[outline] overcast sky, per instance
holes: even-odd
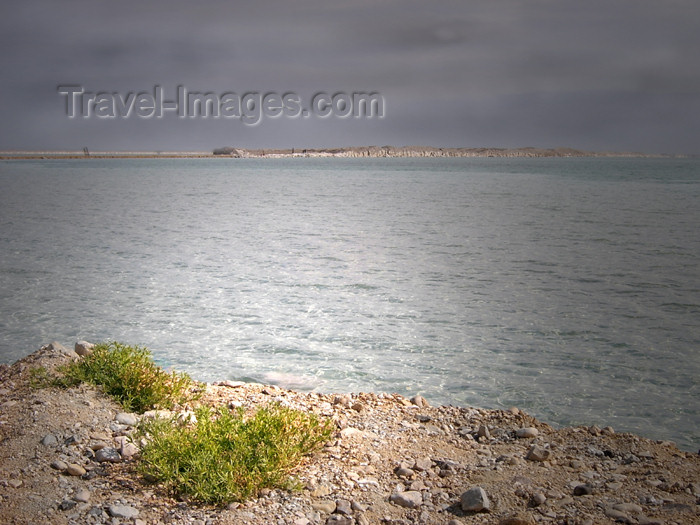
[[[700,3],[696,0],[477,0],[369,0],[145,1],[2,0],[0,11],[0,150],[18,149],[165,150],[206,150],[227,145],[246,147],[312,147],[360,145],[503,146],[572,147],[595,150],[632,150],[648,152],[700,153]],[[264,116],[255,126],[233,116],[181,118],[172,110],[160,117],[132,115],[109,118],[67,114],[67,97],[56,88],[67,85],[80,86],[87,92],[117,94],[129,103],[129,94],[152,93],[160,85],[166,100],[176,100],[177,87],[218,96],[228,93],[295,93],[308,115]],[[384,99],[383,118],[317,116],[309,105],[315,93],[378,92]]]

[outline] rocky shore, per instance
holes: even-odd
[[[352,158],[452,157],[521,157],[528,158],[551,157],[636,157],[649,156],[640,153],[622,152],[593,152],[580,150],[572,148],[536,148],[532,147],[514,148],[452,148],[417,146],[401,146],[374,146],[304,149],[250,149],[230,147],[218,148],[212,151],[215,156],[228,156],[236,158],[248,158],[325,157]]]
[[[554,148],[537,148],[533,147],[511,148],[484,147],[474,148],[456,148],[421,146],[372,146],[321,148],[280,148],[255,149],[229,146],[217,148],[212,151],[98,151],[87,152],[71,151],[0,151],[0,160],[16,159],[56,159],[153,158],[322,158],[330,157],[345,158],[460,157],[513,157],[526,158],[561,157],[680,157],[675,155],[649,154],[634,152],[596,152],[564,147]]]
[[[366,393],[346,394],[297,393],[274,386],[226,381],[202,386],[203,394],[198,403],[230,406],[255,406],[273,401],[335,420],[336,433],[322,451],[308,458],[295,474],[302,488],[298,491],[265,490],[255,499],[221,508],[174,500],[159,487],[146,482],[134,472],[139,449],[127,438],[141,418],[152,416],[127,413],[93,388],[82,386],[65,390],[36,386],[35,368],[51,369],[77,356],[74,351],[54,342],[10,366],[0,364],[0,522],[11,524],[198,524],[304,525],[329,524],[356,525],[463,524],[479,523],[509,525],[545,523],[560,524],[700,524],[700,455],[681,451],[671,442],[658,442],[606,428],[588,427],[555,429],[515,408],[507,411],[433,405],[418,395],[409,399],[399,395]]]

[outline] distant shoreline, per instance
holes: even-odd
[[[630,158],[684,158],[688,155],[656,154],[648,154],[636,152],[596,152],[567,148],[536,148],[532,147],[514,148],[447,148],[416,146],[364,146],[356,147],[321,148],[253,149],[229,147],[217,148],[211,151],[30,151],[0,151],[0,160],[19,159],[80,159],[95,158],[99,159],[114,158],[297,158],[374,158],[465,157],[486,158],[490,157],[515,158],[625,157]]]

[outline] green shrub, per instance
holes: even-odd
[[[61,381],[65,387],[84,382],[98,386],[108,395],[112,397],[127,410],[141,412],[153,408],[171,408],[176,404],[184,403],[192,398],[191,392],[194,383],[187,374],[173,372],[167,373],[153,362],[150,351],[145,348],[128,346],[117,342],[96,344],[92,353],[59,369],[62,376]]]
[[[142,450],[138,468],[146,479],[162,483],[176,495],[207,503],[220,504],[244,500],[256,494],[263,488],[292,488],[291,473],[304,456],[314,451],[329,438],[332,430],[330,421],[321,422],[315,415],[283,407],[277,404],[259,408],[253,415],[246,417],[243,409],[232,412],[222,407],[217,412],[207,407],[200,407],[195,411],[196,422],[191,424],[175,419],[158,419],[142,424],[140,431],[146,443]]]

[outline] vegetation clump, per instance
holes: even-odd
[[[204,503],[219,504],[244,500],[258,493],[263,488],[295,488],[291,475],[305,456],[318,449],[332,434],[332,421],[320,419],[314,414],[270,404],[248,413],[242,408],[232,411],[222,406],[217,411],[207,406],[199,406],[188,419],[177,414],[167,418],[143,419],[134,440],[142,446],[137,468],[147,481],[159,482],[175,495]],[[58,375],[52,375],[43,367],[30,370],[30,384],[36,388],[52,386],[68,387],[84,383],[95,385],[129,411],[142,412],[153,408],[173,409],[197,398],[196,384],[187,374],[165,371],[155,364],[146,348],[114,342],[96,344],[91,353],[57,369]]]
[[[332,430],[330,421],[321,422],[316,415],[273,404],[259,408],[250,416],[241,407],[233,412],[222,406],[216,411],[208,407],[198,407],[191,423],[178,418],[158,419],[142,423],[139,430],[145,443],[138,468],[146,479],[161,483],[177,496],[213,504],[224,504],[233,501],[242,501],[257,494],[263,488],[294,488],[290,475],[305,456],[311,453],[330,437]]]
[[[57,384],[68,386],[87,383],[97,386],[123,406],[126,410],[141,412],[154,408],[164,408],[169,409],[193,399],[194,382],[187,374],[174,372],[168,373],[154,363],[150,351],[143,347],[131,346],[116,342],[96,344],[91,354],[58,369],[63,376],[57,380]]]

